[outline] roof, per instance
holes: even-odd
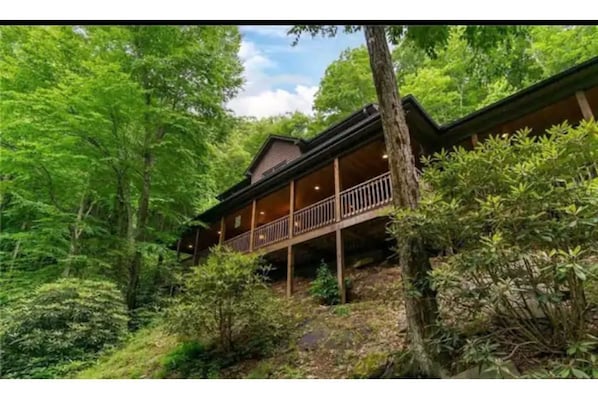
[[[410,127],[416,126],[418,138],[434,150],[444,145],[453,144],[483,128],[512,120],[524,114],[543,107],[578,90],[598,85],[598,57],[595,57],[481,109],[447,124],[439,126],[412,95],[403,96],[402,101]],[[329,160],[332,154],[339,154],[358,144],[371,139],[371,133],[381,130],[380,115],[376,104],[368,104],[308,141],[282,136],[269,136],[260,149],[249,166],[248,171],[254,168],[274,140],[283,140],[301,145],[303,153],[276,172],[252,184],[248,177],[218,196],[221,202],[195,218],[210,222],[223,213],[250,201],[257,193],[264,195],[277,189],[293,178],[297,178]]]

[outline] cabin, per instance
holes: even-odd
[[[345,301],[344,273],[346,261],[352,256],[379,248],[389,250],[386,228],[392,196],[391,182],[379,111],[376,105],[368,105],[309,140],[270,135],[247,168],[243,180],[218,196],[219,203],[196,217],[208,227],[189,227],[177,242],[177,254],[187,257],[180,260],[196,265],[207,255],[210,247],[220,244],[244,253],[258,252],[277,268],[286,280],[286,295],[293,295],[294,276],[304,268],[325,259],[336,265],[338,280]],[[412,150],[419,168],[419,157],[444,149],[450,150],[456,146],[471,149],[492,135],[508,134],[527,126],[539,135],[551,126],[565,121],[574,125],[585,119],[592,119],[598,111],[598,56],[451,123],[439,125],[430,117],[414,97],[408,95],[402,99],[411,136]]]

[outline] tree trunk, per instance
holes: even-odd
[[[364,26],[372,73],[378,99],[391,176],[393,201],[395,208],[403,207],[416,208],[419,198],[419,184],[410,139],[409,131],[396,82],[396,78],[383,26]],[[431,269],[428,255],[425,250],[422,240],[417,238],[405,240],[398,238],[397,241],[404,288],[406,315],[410,340],[410,348],[422,372],[431,377],[439,377],[440,368],[430,347],[430,341],[434,334],[438,312],[435,292],[430,286],[427,274]],[[419,291],[414,295],[414,289]]]

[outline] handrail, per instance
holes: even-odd
[[[288,238],[289,229],[288,226],[289,214],[284,216],[259,227],[255,228],[253,238],[254,248],[262,247]]]
[[[341,195],[349,191],[356,189],[373,181],[379,179],[381,179],[387,176],[390,176],[390,171],[389,171],[382,174],[378,175],[358,184],[350,187],[340,192]]]
[[[392,198],[392,186],[389,172],[387,172],[354,186],[349,189],[343,191],[340,196],[341,218],[351,217],[372,209],[388,204]]]
[[[249,251],[250,243],[250,238],[251,232],[247,231],[223,242],[223,244],[239,252],[245,252]]]
[[[294,213],[293,228],[294,234],[298,235],[306,232],[329,224],[335,221],[335,209],[334,211],[335,196],[333,195],[301,209]]]

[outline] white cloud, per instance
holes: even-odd
[[[298,111],[305,113],[312,113],[313,99],[318,86],[311,86],[311,79],[302,75],[283,73],[277,73],[279,68],[277,64],[258,48],[254,42],[242,40],[239,56],[243,63],[245,83],[243,91],[227,104],[236,115],[263,117]],[[291,91],[280,88],[281,85],[295,86]]]
[[[253,95],[242,95],[230,101],[228,105],[237,115],[246,116],[264,117],[282,114],[297,111],[308,114],[312,114],[312,106],[315,94],[318,88],[317,86],[309,86],[299,85],[291,92],[281,89],[265,90]]]

